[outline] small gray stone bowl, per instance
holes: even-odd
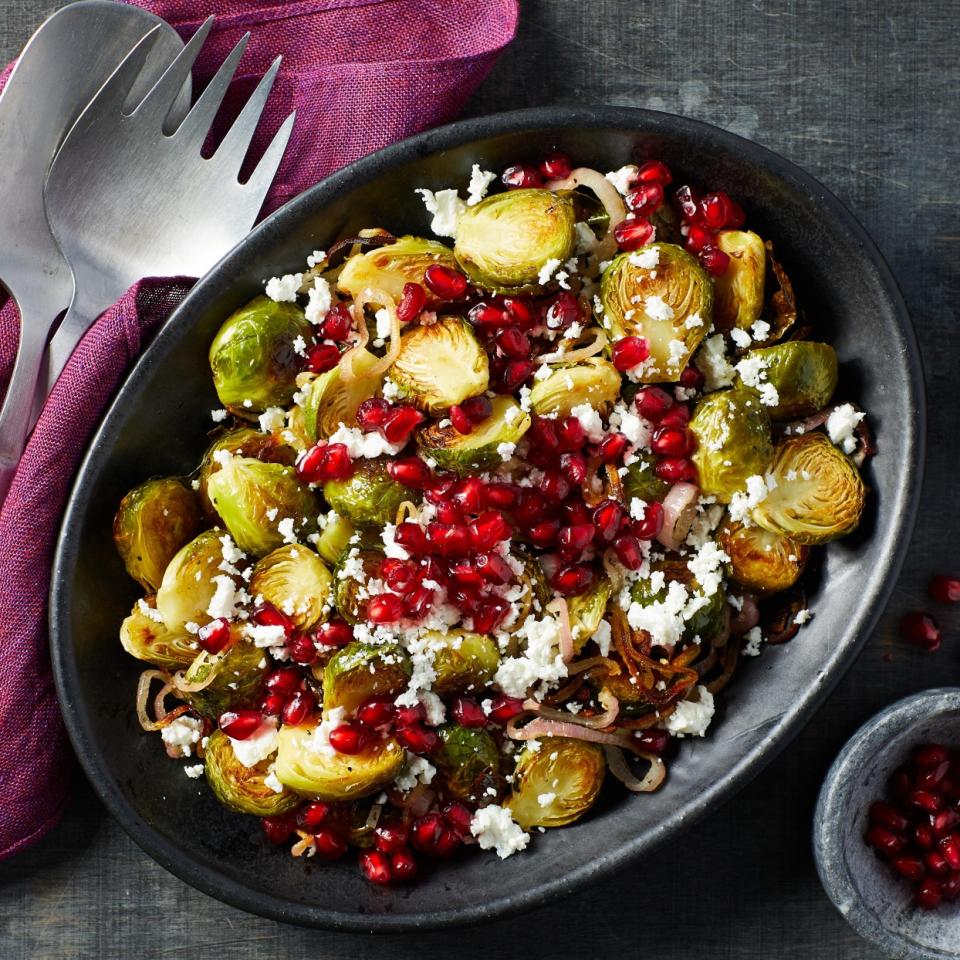
[[[860,935],[876,944],[891,960],[956,960],[960,955],[960,901],[945,903],[933,912],[913,909],[911,884],[895,876],[864,842],[869,804],[883,796],[887,777],[906,759],[912,747],[924,742],[939,742],[948,746],[960,744],[960,688],[940,688],[905,698],[875,715],[847,742],[830,769],[820,793],[814,817],[814,850],[821,883],[838,910]]]

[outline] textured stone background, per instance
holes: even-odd
[[[826,899],[816,878],[809,842],[811,813],[821,777],[843,741],[876,709],[905,694],[958,680],[960,615],[943,617],[949,639],[934,657],[907,649],[896,638],[896,621],[905,610],[924,603],[925,582],[932,573],[958,567],[956,500],[960,444],[956,422],[960,229],[956,40],[959,0],[919,0],[915,3],[706,0],[525,0],[519,36],[471,104],[470,114],[563,102],[640,105],[700,118],[756,140],[803,166],[842,198],[876,239],[902,285],[922,343],[930,411],[928,468],[920,520],[900,582],[878,631],[830,700],[792,746],[738,797],[665,851],[569,901],[477,930],[379,938],[308,931],[250,916],[197,893],[161,869],[129,841],[82,782],[63,824],[30,852],[0,865],[0,956],[14,960],[189,957],[193,960],[270,958],[467,957],[625,957],[870,960],[881,956],[853,934]],[[0,1],[0,55],[9,60],[54,4],[43,0]]]

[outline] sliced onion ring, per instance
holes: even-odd
[[[609,259],[616,253],[617,247],[614,233],[615,227],[626,218],[627,212],[624,202],[615,186],[599,172],[591,168],[581,167],[572,171],[569,177],[562,180],[549,181],[544,185],[551,190],[571,190],[579,186],[585,187],[593,192],[603,205],[609,217],[607,233],[594,250],[592,255],[598,261]]]
[[[603,747],[611,774],[629,790],[638,793],[656,791],[666,777],[666,768],[661,758],[653,754],[638,754],[649,761],[651,765],[645,777],[641,780],[634,776],[621,749],[615,746],[605,745]]]
[[[684,482],[676,482],[669,490],[662,503],[664,514],[662,528],[656,539],[668,549],[675,550],[683,543],[696,517],[699,489],[696,485]]]
[[[372,379],[380,376],[393,364],[400,352],[400,324],[393,298],[382,290],[374,288],[364,288],[356,298],[353,305],[353,316],[359,339],[356,345],[342,354],[339,363],[343,383],[349,383],[359,379]],[[389,347],[383,357],[361,375],[354,370],[354,360],[359,352],[365,349],[370,337],[363,309],[369,304],[375,304],[388,311],[391,326]]]

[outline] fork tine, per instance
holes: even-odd
[[[250,192],[251,198],[258,197],[261,204],[268,191],[284,155],[295,122],[296,114],[295,109],[287,117],[277,132],[244,186],[244,190]]]
[[[138,118],[154,116],[160,121],[165,119],[172,105],[183,86],[214,22],[214,17],[210,15],[196,31],[133,111]]]
[[[257,127],[263,109],[268,98],[282,59],[279,55],[262,78],[224,138],[213,158],[221,168],[226,168],[238,173]]]
[[[186,139],[205,138],[211,126],[249,40],[251,34],[247,32],[233,48],[177,130],[176,135]]]
[[[105,119],[113,123],[115,114],[121,112],[144,65],[159,36],[159,32],[162,25],[158,24],[142,37],[124,58],[97,93],[84,113],[95,118]],[[96,111],[91,111],[89,107],[96,103]]]

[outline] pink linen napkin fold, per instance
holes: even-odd
[[[517,0],[307,0],[301,2],[225,0],[212,5],[218,20],[193,70],[198,92],[246,30],[253,34],[227,101],[242,102],[276,55],[285,56],[254,149],[262,148],[290,110],[298,110],[294,133],[264,209],[266,214],[338,168],[384,145],[454,118],[516,31]],[[91,433],[129,365],[151,333],[186,295],[190,280],[143,279],[97,320],[68,363],[33,433],[0,515],[0,790],[0,859],[11,856],[41,837],[59,819],[67,799],[73,761],[53,689],[47,646],[46,610],[51,557],[66,496]],[[195,0],[134,0],[189,36],[211,10]],[[0,393],[6,389],[16,352],[18,320],[13,302],[0,300]],[[0,77],[0,87],[9,75],[9,66]]]

